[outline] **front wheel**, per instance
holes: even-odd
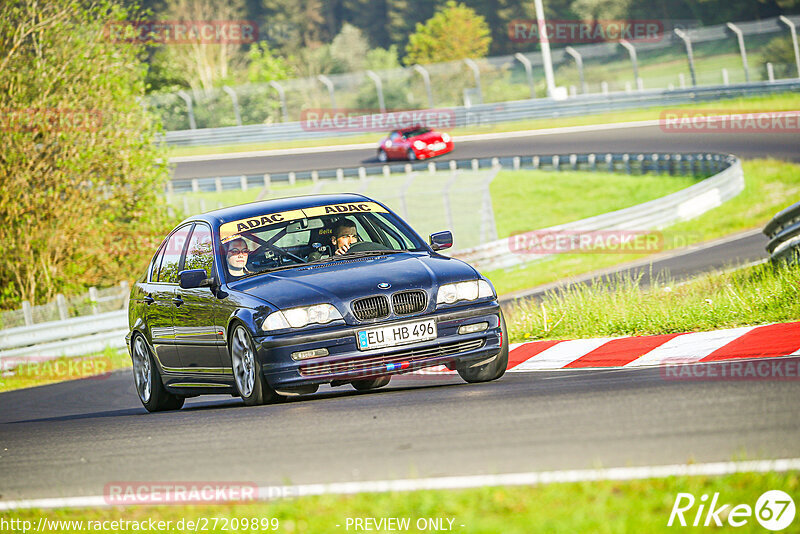
[[[144,407],[150,412],[181,409],[186,398],[172,394],[165,389],[159,372],[151,352],[143,336],[138,334],[133,338],[132,359],[134,378],[137,393]]]
[[[385,162],[389,159],[384,149],[379,149],[377,154],[377,158],[379,162]]]
[[[501,349],[495,359],[483,365],[469,368],[469,364],[457,367],[457,372],[464,380],[471,383],[486,382],[498,379],[504,375],[508,365],[508,361],[509,351],[507,329],[503,315],[501,310],[500,315],[501,336],[502,335]]]
[[[407,158],[409,161],[413,161],[418,159],[416,154],[413,149],[409,148],[407,152]]]
[[[244,326],[239,323],[235,328],[229,344],[229,348],[235,385],[238,393],[242,398],[245,405],[252,406],[265,404],[277,401],[280,397],[267,383],[261,371],[261,366],[258,360],[252,339]]]

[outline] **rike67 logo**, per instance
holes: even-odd
[[[732,527],[743,527],[754,518],[762,527],[771,531],[782,531],[792,524],[796,513],[795,503],[787,493],[779,490],[770,490],[760,495],[753,508],[748,504],[741,504],[733,505],[720,502],[720,494],[715,492],[709,502],[709,495],[703,494],[698,500],[692,493],[678,493],[668,520],[667,526],[706,526],[714,526],[721,527],[726,523]]]

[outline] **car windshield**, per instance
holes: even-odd
[[[431,130],[427,128],[421,127],[404,133],[404,136],[406,139],[417,136],[422,135],[431,131]]]
[[[362,255],[374,255],[426,250],[425,245],[401,220],[377,203],[367,202],[337,204],[279,212],[269,212],[252,217],[222,224],[220,228],[220,246],[230,279],[317,262],[347,259]]]

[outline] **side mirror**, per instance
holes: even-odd
[[[431,234],[429,238],[431,247],[435,251],[443,250],[452,247],[453,243],[453,237],[451,231],[444,231]]]
[[[190,270],[184,270],[179,272],[178,275],[180,287],[184,289],[189,289],[201,287],[210,287],[212,284],[212,279],[208,279],[205,269],[192,269]]]

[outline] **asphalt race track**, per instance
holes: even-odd
[[[643,370],[567,371],[540,373],[509,373],[495,383],[468,385],[456,377],[405,377],[374,393],[358,393],[347,386],[269,406],[247,408],[230,396],[191,398],[182,411],[147,415],[137,399],[130,371],[116,372],[106,379],[89,379],[0,394],[0,485],[3,489],[1,500],[63,496],[103,495],[105,483],[129,481],[239,481],[262,485],[374,480],[454,475],[511,473],[555,469],[646,465],[724,460],[798,457],[800,427],[796,414],[800,393],[796,381],[677,381],[652,368]]]
[[[261,485],[353,481],[678,463],[800,457],[800,389],[796,380],[681,381],[665,377],[659,369],[587,370],[508,374],[494,383],[470,385],[453,376],[395,377],[389,387],[370,393],[358,393],[346,386],[268,406],[247,408],[230,396],[191,398],[182,411],[148,415],[137,399],[130,370],[118,371],[104,378],[81,380],[0,394],[0,501],[102,494],[106,483],[128,481],[240,481]],[[722,151],[748,157],[767,155],[800,161],[800,135],[707,135],[665,134],[651,127],[589,134],[459,144],[453,157],[605,151]],[[176,176],[204,176],[359,165],[373,156],[372,149],[336,153],[240,159],[178,165]],[[669,269],[686,269],[685,276],[731,257],[754,260],[763,255],[763,239],[753,232],[718,246],[667,261]]]
[[[800,161],[800,133],[723,133],[703,134],[664,132],[657,126],[644,126],[582,133],[564,133],[479,141],[456,142],[453,152],[442,157],[446,159],[463,159],[525,155],[543,155],[600,152],[710,152],[731,153],[744,158],[763,157],[767,156],[785,160]],[[254,174],[378,165],[376,158],[377,144],[381,136],[376,134],[374,147],[330,152],[264,156],[179,163],[175,165],[173,176],[178,179]]]

